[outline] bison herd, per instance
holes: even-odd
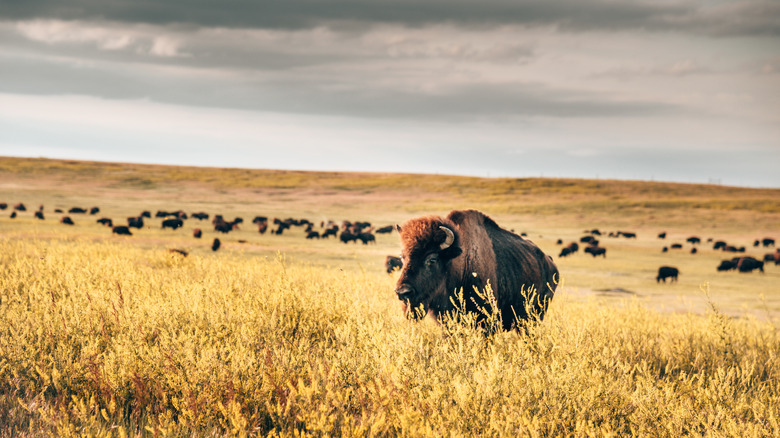
[[[256,216],[252,221],[252,226],[257,227],[258,233],[263,234],[282,235],[285,231],[301,228],[306,239],[327,239],[332,236],[342,243],[361,242],[365,245],[377,242],[375,234],[391,233],[395,227],[391,225],[384,226],[375,229],[370,222],[345,220],[339,223],[332,221],[321,221],[318,226],[310,220],[289,218],[285,219],[274,218],[270,220],[267,216]],[[153,218],[150,210],[144,210],[139,215],[126,217],[126,225],[116,223],[114,219],[106,217],[99,218],[95,222],[111,229],[114,235],[133,236],[133,229],[141,230],[149,226],[148,222]],[[154,215],[154,219],[161,219],[160,228],[174,230],[184,227],[187,220],[207,221],[212,215],[202,211],[189,214],[182,210],[169,211],[159,210]],[[238,229],[245,222],[240,216],[229,220],[222,215],[217,214],[212,217],[211,223],[215,232],[226,234]],[[73,207],[67,210],[67,214],[60,217],[59,222],[68,225],[77,224],[70,215],[95,215],[101,211],[99,207],[84,208],[80,207]],[[17,212],[24,212],[28,209],[22,202],[12,206],[11,218],[17,218]],[[44,220],[44,206],[40,205],[39,209],[33,214],[36,219]],[[203,236],[203,230],[198,227],[193,229],[193,237],[199,239]],[[221,246],[220,240],[216,238],[212,241],[211,249],[216,252]],[[0,203],[0,211],[8,208],[8,203]],[[54,213],[66,213],[61,209],[57,208]]]
[[[715,268],[718,272],[734,270],[745,273],[757,270],[764,273],[764,264],[769,262],[780,266],[780,248],[773,252],[765,253],[762,261],[750,256],[742,256],[724,260]],[[578,241],[585,246],[583,251],[590,254],[594,257],[599,256],[606,257],[606,248],[599,246],[599,240],[594,236],[601,236],[602,232],[597,229],[583,231],[584,236]],[[724,241],[710,238],[707,242],[713,244],[713,250],[735,253],[746,253],[746,247],[731,245]],[[672,282],[677,280],[680,271],[675,267],[661,266],[655,280],[665,283],[667,278],[671,278]],[[580,248],[578,242],[571,242],[560,249],[559,258],[567,257],[578,252]],[[684,241],[692,246],[689,252],[694,255],[700,251],[696,247],[702,243],[700,236],[690,236]],[[775,239],[767,237],[762,239],[756,239],[753,244],[754,247],[775,247]],[[621,237],[633,239],[638,238],[635,232],[616,231],[608,233],[608,237],[616,238]],[[660,250],[665,253],[671,250],[683,250],[683,243],[676,242],[664,247]],[[657,235],[658,239],[666,239],[668,233],[664,231]],[[563,246],[563,240],[559,238],[556,243]]]
[[[344,244],[360,242],[366,245],[376,242],[376,235],[399,230],[403,257],[387,256],[385,266],[388,273],[400,270],[395,292],[407,317],[418,320],[430,314],[437,321],[452,315],[459,309],[474,316],[476,323],[482,326],[490,325],[490,315],[497,315],[497,328],[507,330],[520,328],[528,320],[542,320],[559,280],[559,272],[553,260],[531,241],[501,227],[491,218],[476,210],[454,210],[446,217],[426,216],[409,220],[401,226],[389,225],[377,228],[365,221],[321,221],[318,225],[307,219],[255,217],[251,222],[260,234],[280,235],[295,229],[306,239],[326,239],[332,236]],[[589,229],[579,240],[562,246],[558,258],[569,257],[579,252],[581,244],[585,253],[606,258],[607,251],[598,239],[605,234],[609,238],[637,239],[637,233],[628,231],[615,231],[604,233],[597,229]],[[750,256],[740,256],[722,260],[716,271],[764,272],[764,264],[771,262],[780,266],[780,248],[760,260]],[[184,227],[187,220],[207,221],[211,217],[207,212],[160,211],[154,217],[161,220],[161,229],[177,230]],[[133,236],[131,229],[143,230],[152,218],[151,211],[142,211],[139,215],[126,218],[126,225],[117,224],[109,217],[98,218],[95,222],[110,228],[115,235]],[[214,232],[228,234],[244,224],[243,218],[237,217],[230,220],[218,214],[211,219]],[[73,207],[58,221],[64,225],[76,225],[71,215],[95,215],[101,211],[98,207],[89,208]],[[676,266],[661,266],[656,277],[656,282],[677,282],[680,272]],[[744,253],[746,248],[708,239],[715,251]],[[684,241],[692,246],[690,253],[696,254],[703,240],[697,236],[690,236]],[[755,239],[753,246],[774,247],[774,238]],[[662,252],[683,249],[683,243],[676,242],[662,248]],[[20,203],[13,206],[11,218],[26,210],[26,206]],[[223,243],[215,237],[211,244],[212,251],[217,251]],[[199,239],[204,235],[200,226],[192,230],[193,237]],[[43,205],[33,215],[40,220],[44,220]],[[174,253],[187,256],[188,250],[170,249]],[[667,232],[658,233],[658,239],[667,239]],[[0,203],[0,211],[8,208],[7,203]],[[557,239],[557,245],[563,245],[563,239]],[[60,208],[54,212],[64,213]]]

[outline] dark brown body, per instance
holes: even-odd
[[[656,280],[658,282],[662,281],[666,284],[666,278],[671,278],[670,282],[674,282],[678,280],[679,271],[677,267],[663,266],[658,269],[659,271]]]
[[[490,218],[477,210],[453,211],[445,218],[430,216],[409,220],[400,230],[403,265],[396,292],[408,317],[421,316],[415,311],[422,305],[422,310],[437,318],[455,309],[453,302],[456,292],[462,290],[466,311],[476,313],[478,322],[484,322],[486,318],[479,309],[490,309],[490,304],[476,293],[475,289],[483,294],[489,283],[504,330],[509,330],[529,319],[542,319],[559,280],[558,270],[550,257],[546,255],[532,242],[500,227]],[[452,231],[451,244],[442,249],[448,238],[442,226]]]

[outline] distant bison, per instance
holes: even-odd
[[[510,330],[530,319],[542,319],[557,286],[559,272],[551,258],[543,253],[534,243],[502,228],[479,210],[451,211],[446,218],[427,216],[409,220],[399,229],[404,262],[395,292],[407,317],[418,319],[430,314],[437,320],[456,309],[456,291],[462,291],[462,304],[466,312],[475,315],[478,324],[483,325],[486,321],[485,311],[495,311],[504,330]],[[492,293],[489,298],[481,292]]]
[[[144,223],[142,215],[137,217],[129,217],[127,218],[128,226],[134,228],[141,229],[144,227]]]
[[[173,219],[166,219],[162,221],[162,229],[169,228],[173,230],[175,230],[183,226],[183,222],[181,219],[175,218],[171,218]]]
[[[105,226],[111,227],[113,226],[113,222],[112,219],[103,217],[95,221]]]
[[[38,219],[43,220],[45,219],[42,211],[37,211],[34,213],[34,217]]]
[[[765,247],[775,246],[775,240],[771,238],[765,238],[761,240],[763,245]]]
[[[19,203],[15,205],[14,206],[14,210],[21,211],[26,211],[26,207],[23,203]]]
[[[572,254],[576,253],[579,249],[579,245],[575,242],[571,242],[570,244],[563,248],[562,249],[560,255],[559,253],[559,257],[565,257]]]
[[[663,281],[665,283],[667,278],[671,278],[670,282],[675,282],[678,280],[679,270],[675,267],[663,266],[659,268],[658,274],[656,278],[657,282]]]
[[[132,236],[132,234],[128,226],[114,226],[113,228],[112,226],[112,231],[114,234],[121,235],[125,235]]]
[[[89,212],[91,214],[89,215],[94,215],[100,212],[100,208],[95,206],[91,208]]]
[[[176,248],[172,248],[168,250],[169,252],[179,254],[185,257],[188,256],[189,252],[185,250]]]
[[[74,223],[71,218],[67,216],[63,216],[60,220],[61,223],[69,225],[74,225]]]
[[[204,212],[198,212],[191,214],[192,217],[197,219],[200,220],[206,220],[209,218],[209,214],[208,214]]]
[[[391,273],[397,269],[401,269],[403,265],[401,258],[396,256],[388,255],[385,261],[385,266],[387,273]]]
[[[392,225],[389,225],[381,227],[375,230],[376,234],[387,234],[392,232],[394,228],[394,226]]]
[[[201,238],[202,236],[202,230],[198,228],[195,228],[193,231],[193,236],[196,238]]]
[[[701,240],[699,237],[695,236],[692,236],[688,238],[687,237],[686,241],[692,244],[698,244],[702,241]]]
[[[320,235],[318,231],[309,231],[306,236],[306,239],[320,239]]]
[[[87,213],[87,210],[83,208],[79,207],[73,207],[68,210],[68,213],[73,214],[83,214]]]
[[[666,234],[668,233],[664,232],[661,232],[663,233],[659,233],[658,236],[659,239],[664,239],[666,238]]]
[[[720,272],[733,270],[737,268],[737,264],[738,258],[737,259],[729,260],[722,260],[720,264],[717,268],[717,272],[718,270]]]
[[[8,206],[8,204],[6,203],[0,203],[0,210],[6,210]]]
[[[744,273],[751,272],[757,269],[763,273],[764,271],[764,262],[756,259],[752,257],[741,257],[737,263],[737,271]]]
[[[727,245],[728,244],[724,241],[716,241],[713,246],[713,250],[724,249]]]
[[[217,238],[216,237],[213,241],[213,242],[211,247],[212,251],[216,251],[220,248],[221,244],[220,240]]]
[[[595,246],[589,246],[584,249],[584,252],[589,253],[595,258],[595,257],[600,256],[606,257],[606,248]]]
[[[677,243],[670,245],[671,249],[680,249],[684,246],[681,244]]]

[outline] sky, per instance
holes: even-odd
[[[0,4],[0,155],[245,168],[431,173],[497,177],[562,177],[669,181],[780,188],[780,0],[272,0],[3,0]]]

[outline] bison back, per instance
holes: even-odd
[[[472,210],[451,212],[448,217],[459,229],[463,254],[452,261],[456,281],[448,286],[450,290],[462,287],[466,298],[473,298],[473,287],[483,290],[489,280],[494,295],[496,304],[501,315],[504,328],[510,329],[516,319],[525,320],[532,316],[539,319],[543,318],[549,301],[553,295],[559,279],[558,269],[550,257],[543,253],[534,243],[500,227],[491,219],[480,212]],[[527,304],[529,293],[533,299]],[[533,315],[529,315],[529,309]]]

